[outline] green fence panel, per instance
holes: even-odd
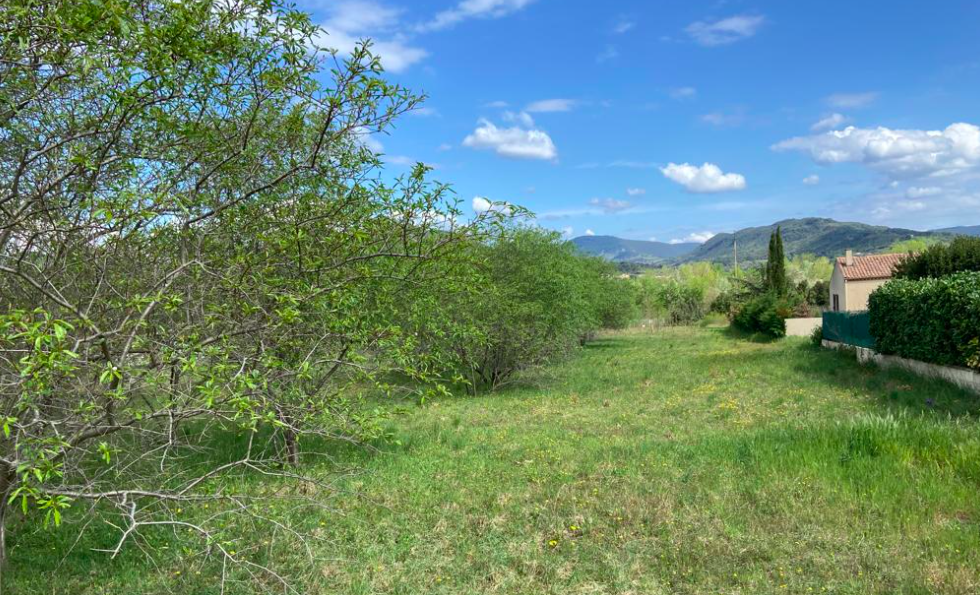
[[[870,333],[870,317],[867,311],[860,312],[823,312],[823,335],[825,339],[851,345],[874,349],[876,343]]]

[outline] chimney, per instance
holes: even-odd
[[[848,266],[853,266],[854,262],[853,261],[853,255],[852,250],[848,249],[845,253],[845,265]]]

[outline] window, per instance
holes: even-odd
[[[837,312],[840,311],[839,304],[839,295],[837,294],[833,294],[833,311]]]

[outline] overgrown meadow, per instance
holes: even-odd
[[[448,397],[392,408],[391,437],[369,448],[334,451],[334,462],[352,470],[323,501],[324,509],[292,513],[317,536],[318,571],[306,577],[302,590],[312,593],[974,593],[980,585],[980,507],[975,496],[980,478],[980,400],[940,382],[856,365],[852,357],[811,347],[807,341],[756,342],[723,328],[680,328],[608,334],[562,365],[540,370],[496,395]],[[37,529],[14,546],[11,562],[17,592],[130,593],[212,593],[221,565],[186,553],[170,533],[156,535],[149,558],[135,551],[110,564],[81,548],[72,551],[58,533]],[[274,527],[258,533],[231,532],[229,536],[241,556],[261,556],[256,545],[277,539]],[[258,492],[285,488],[253,478],[248,489]],[[38,564],[60,568],[57,577],[28,570]],[[298,556],[295,552],[278,551],[281,565]],[[193,517],[208,512],[199,506],[185,513]],[[310,463],[334,472],[333,463]],[[229,592],[250,592],[246,583]],[[100,543],[97,533],[83,544]]]

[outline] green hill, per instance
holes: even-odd
[[[661,242],[623,239],[612,236],[581,236],[570,240],[580,251],[605,258],[617,262],[630,262],[642,264],[659,264],[689,254],[700,246],[695,243],[684,243],[672,244]]]
[[[896,242],[912,238],[936,235],[936,232],[923,232],[906,229],[877,226],[853,222],[841,222],[824,218],[785,219],[768,226],[748,228],[731,233],[718,234],[702,245],[695,251],[677,260],[684,262],[705,261],[728,263],[733,262],[733,244],[737,241],[739,262],[763,261],[767,258],[768,244],[770,236],[777,226],[781,228],[785,249],[787,256],[806,253],[829,257],[840,256],[849,248],[858,253],[869,253],[882,252]]]

